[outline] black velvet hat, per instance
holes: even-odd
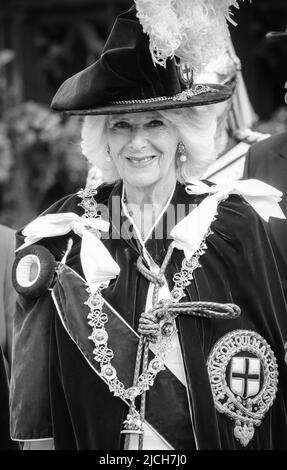
[[[61,86],[54,97],[51,105],[54,110],[63,111],[69,114],[88,115],[113,114],[185,107],[209,104],[223,101],[231,97],[231,91],[227,86],[212,84],[192,84],[192,73],[188,66],[179,62],[176,58],[168,59],[165,67],[158,65],[154,65],[149,48],[149,36],[145,34],[137,17],[135,7],[118,16],[100,58],[93,64],[66,80]]]

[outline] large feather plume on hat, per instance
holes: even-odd
[[[235,24],[231,16],[230,7],[239,7],[237,0],[135,0],[137,15],[145,33],[149,34],[150,42],[150,50],[154,63],[165,67],[168,58],[176,56],[189,64],[195,71],[199,72],[226,49],[229,37],[228,22]]]

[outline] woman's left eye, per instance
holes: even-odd
[[[160,127],[164,125],[163,121],[159,120],[151,120],[150,122],[149,120],[148,127]]]

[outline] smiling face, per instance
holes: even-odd
[[[123,181],[133,186],[142,188],[155,185],[160,181],[166,178],[175,178],[176,174],[175,154],[178,142],[178,132],[172,123],[166,119],[158,112],[131,113],[111,116],[107,118],[107,139],[110,150],[110,154],[119,174]]]

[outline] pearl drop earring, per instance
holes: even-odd
[[[179,141],[177,150],[178,152],[180,162],[184,163],[185,162],[187,161],[186,150],[186,149],[183,143]]]

